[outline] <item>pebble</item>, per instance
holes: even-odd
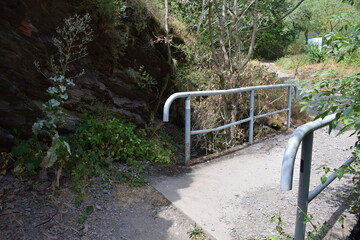
[[[14,209],[15,205],[11,203],[7,203],[6,206],[8,209]]]

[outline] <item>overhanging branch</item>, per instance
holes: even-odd
[[[304,0],[300,0],[296,5],[282,16],[274,21],[274,22],[267,26],[262,28],[258,28],[257,30],[258,32],[266,30],[274,26],[275,25],[290,14],[296,9],[299,7],[302,2],[304,2]]]

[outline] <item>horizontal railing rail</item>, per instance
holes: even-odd
[[[308,204],[336,178],[336,171],[328,177],[326,182],[316,187],[310,192],[309,191],[310,177],[312,156],[313,136],[313,132],[330,124],[335,118],[335,114],[323,118],[303,125],[296,129],[291,136],[285,149],[282,165],[280,185],[281,189],[286,190],[292,190],[293,175],[296,155],[301,142],[302,144],[299,183],[297,207],[297,212],[295,230],[295,240],[303,240],[305,237],[305,231],[306,225],[305,220],[307,213]],[[350,157],[342,166],[350,165],[355,159],[354,157]]]
[[[292,84],[278,84],[276,85],[266,85],[247,87],[224,90],[196,91],[184,92],[180,92],[172,94],[166,101],[164,105],[163,112],[163,121],[168,123],[169,119],[169,114],[171,105],[176,99],[181,98],[185,98],[185,164],[190,160],[190,135],[202,134],[220,130],[243,123],[249,122],[249,143],[252,144],[253,142],[253,130],[254,120],[263,117],[283,112],[287,112],[287,128],[291,127],[290,126],[291,110],[291,90]],[[249,117],[232,123],[217,127],[209,129],[195,130],[191,131],[191,97],[218,95],[232,94],[239,93],[242,92],[250,92],[250,96]],[[270,89],[274,88],[288,88],[287,108],[285,109],[279,110],[272,112],[259,115],[254,115],[255,90]]]

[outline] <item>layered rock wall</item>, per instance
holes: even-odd
[[[165,44],[154,44],[153,40],[155,35],[161,31],[158,24],[149,16],[145,18],[145,26],[140,31],[132,26],[134,19],[129,18],[127,22],[118,31],[126,31],[125,46],[122,53],[116,52],[110,46],[114,45],[114,40],[103,26],[101,18],[91,20],[91,25],[94,30],[94,41],[89,44],[89,55],[71,67],[74,72],[85,69],[86,73],[81,77],[75,79],[76,86],[70,89],[70,97],[65,107],[67,111],[66,124],[62,127],[62,131],[72,131],[85,110],[90,112],[99,111],[110,111],[139,124],[147,123],[154,109],[158,102],[160,89],[164,88],[165,80],[171,71],[171,67],[168,63]],[[76,13],[82,14],[77,7],[81,1],[67,0],[0,0],[0,144],[1,150],[8,149],[14,141],[14,132],[16,128],[20,135],[28,137],[31,133],[31,126],[37,119],[42,117],[42,104],[47,100],[46,89],[50,86],[51,82],[37,71],[33,63],[37,59],[45,70],[51,56],[56,56],[56,50],[51,43],[51,39],[55,32],[56,27],[62,25],[65,18],[72,16]],[[135,70],[142,66],[157,83],[148,88],[139,88],[138,80],[131,70]],[[165,90],[170,89],[170,84]]]

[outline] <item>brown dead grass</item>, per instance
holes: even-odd
[[[311,63],[303,59],[307,57],[304,55],[296,55],[284,58],[277,61],[275,66],[274,66],[277,70],[285,72],[290,75],[295,76],[295,80],[303,80],[312,79],[314,75],[321,71],[326,72],[327,70],[327,74],[324,74],[324,77],[331,77],[342,76],[346,75],[353,74],[360,72],[360,66],[356,66],[351,64],[345,63],[338,63],[332,59],[328,59],[322,63]]]

